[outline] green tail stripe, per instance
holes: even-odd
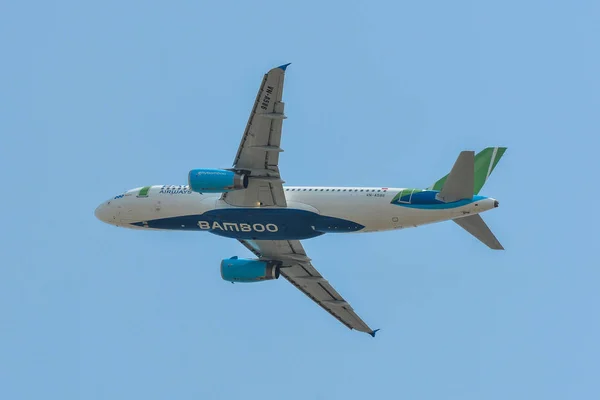
[[[446,178],[448,178],[448,175],[447,175],[441,179],[435,183],[434,183],[432,187],[429,188],[432,190],[442,190],[443,186],[444,188],[444,183],[446,183]]]
[[[505,147],[490,147],[485,149],[476,155],[474,161],[474,194],[478,194],[479,192],[505,152],[507,148]],[[435,190],[441,190],[448,176],[448,174],[435,183],[430,189]]]
[[[507,149],[506,147],[501,147],[499,148],[498,149],[497,154],[492,167],[492,171],[495,168],[498,163],[500,159],[504,154]]]
[[[445,182],[448,176],[449,175],[446,175],[435,183],[430,189],[439,191],[442,189]]]
[[[506,150],[506,147],[497,147],[493,148],[486,148],[475,157],[474,194],[478,194],[496,166]]]

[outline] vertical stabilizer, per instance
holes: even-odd
[[[439,194],[439,198],[445,202],[452,202],[464,199],[469,199],[473,197],[474,177],[474,151],[462,151],[458,157]]]
[[[482,188],[501,158],[504,154],[507,148],[505,147],[489,147],[475,155],[474,161],[474,173],[473,194],[478,194]],[[437,190],[441,191],[446,181],[449,177],[449,174],[439,180],[428,189],[433,190]]]

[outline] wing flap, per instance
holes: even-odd
[[[279,155],[282,151],[281,146],[282,123],[285,118],[284,111],[285,106],[282,99],[285,71],[287,64],[270,70],[263,78],[252,109],[233,164],[234,168],[249,173],[250,183],[247,189],[226,193],[221,198],[230,205],[239,206],[276,206],[287,207],[278,165]]]
[[[277,165],[283,119],[285,119],[284,110],[285,105],[282,100],[284,77],[284,71],[280,66],[268,72],[261,83],[252,111],[234,161],[234,165],[239,169],[265,168],[269,165]]]
[[[281,269],[281,273],[289,282],[342,323],[349,328],[374,335],[374,331],[356,314],[350,305],[314,267],[306,255],[300,241],[254,241],[240,240],[240,242],[258,257],[263,259],[284,260],[284,268]]]

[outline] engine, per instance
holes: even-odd
[[[194,169],[189,172],[188,179],[189,189],[195,192],[208,193],[221,193],[248,188],[248,177],[243,174],[238,174],[232,171],[216,169]]]
[[[231,257],[233,258],[221,260],[221,275],[224,280],[232,282],[256,282],[265,280],[278,279],[280,275],[280,269],[281,263],[276,261],[264,261],[248,259],[238,259],[238,257]]]

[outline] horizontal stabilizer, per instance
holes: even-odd
[[[453,202],[465,199],[470,199],[473,197],[474,181],[474,151],[462,151],[456,161],[443,186],[439,194],[439,198],[445,202]]]
[[[469,216],[455,219],[453,221],[486,245],[492,249],[499,250],[504,250],[503,246],[499,242],[479,214]]]

